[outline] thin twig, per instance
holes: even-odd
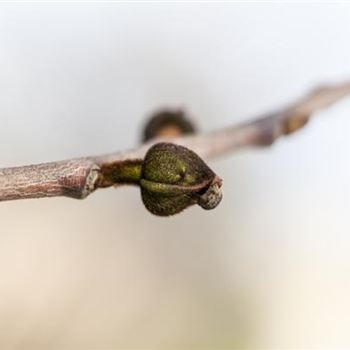
[[[262,146],[269,146],[278,138],[284,135],[288,135],[302,128],[309,120],[312,114],[333,104],[350,93],[350,82],[342,84],[320,87],[292,105],[278,111],[264,115],[251,121],[204,134],[171,138],[159,138],[145,144],[134,150],[114,153],[107,155],[89,157],[37,165],[0,169],[0,201],[17,199],[62,196],[74,198],[84,198],[97,188],[102,186],[103,168],[108,168],[112,165],[118,165],[135,160],[143,159],[148,149],[157,142],[170,142],[184,146],[195,152],[204,159],[214,158],[245,147]]]

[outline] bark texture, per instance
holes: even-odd
[[[63,196],[80,199],[84,198],[95,189],[99,173],[99,167],[91,161],[87,160],[70,160],[64,161],[19,167],[0,169],[0,201],[18,199]]]
[[[0,169],[0,201],[17,199],[62,196],[81,199],[86,197],[97,188],[119,184],[110,182],[103,169],[123,169],[123,164],[127,165],[133,162],[141,162],[150,147],[159,142],[173,143],[187,147],[204,159],[213,158],[248,147],[262,147],[269,146],[277,139],[282,136],[291,134],[300,129],[307,123],[313,114],[333,104],[350,93],[350,82],[340,84],[323,86],[316,89],[295,103],[271,113],[266,114],[251,121],[204,134],[198,134],[184,135],[180,137],[165,137],[152,140],[133,150],[104,155],[43,164],[11,168]]]

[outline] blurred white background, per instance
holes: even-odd
[[[137,188],[100,190],[82,202],[63,198],[0,203],[0,348],[211,348],[264,347],[323,348],[350,347],[350,218],[350,172],[349,159],[350,99],[345,99],[334,107],[321,113],[300,133],[279,141],[270,149],[246,151],[209,164],[224,180],[224,200],[216,210],[207,212],[197,207],[169,219],[152,216],[143,208]],[[0,5],[0,167],[28,164],[108,152],[132,147],[138,143],[141,126],[148,115],[161,107],[184,107],[204,131],[248,119],[292,101],[319,83],[350,79],[350,4],[296,4],[100,3],[9,3]]]

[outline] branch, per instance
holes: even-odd
[[[300,100],[291,105],[277,111],[266,114],[253,120],[219,130],[203,134],[172,139],[171,142],[185,146],[193,150],[200,156],[205,159],[215,158],[238,150],[242,148],[253,147],[260,147],[269,146],[273,144],[275,140],[282,136],[291,134],[304,127],[312,115],[330,106],[346,96],[350,94],[350,81],[342,84],[319,87],[308,94]],[[141,158],[149,145],[139,148],[137,156]],[[111,154],[108,158],[100,158],[104,161],[113,161],[114,157]]]
[[[205,159],[214,158],[245,147],[262,146],[269,146],[278,138],[284,135],[288,135],[302,128],[309,120],[311,115],[333,104],[350,93],[350,82],[342,84],[320,87],[292,105],[278,111],[263,116],[251,121],[204,134],[186,135],[179,137],[164,137],[154,139],[133,150],[111,154],[29,166],[0,169],[0,201],[17,199],[62,196],[83,199],[97,188],[124,183],[140,183],[132,178],[132,181],[122,177],[137,174],[141,174],[140,167],[147,152],[154,144],[161,142],[170,142],[190,149]],[[111,170],[116,175],[111,176]],[[221,182],[217,180],[216,185]]]
[[[19,167],[0,169],[0,201],[19,199],[64,196],[80,199],[85,197],[95,189],[99,173],[99,167],[91,161],[86,159],[71,160]]]

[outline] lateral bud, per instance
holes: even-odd
[[[143,162],[140,182],[142,199],[145,206],[151,213],[161,216],[169,216],[180,212],[191,205],[198,204],[205,209],[213,209],[219,204],[222,198],[222,193],[221,189],[222,181],[206,164],[196,153],[182,146],[169,143],[158,143],[150,148],[147,153]]]

